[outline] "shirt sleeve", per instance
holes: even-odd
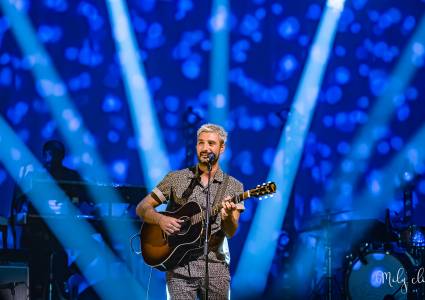
[[[171,193],[172,185],[172,177],[171,173],[168,173],[156,187],[152,190],[151,195],[159,204],[166,203],[170,197]]]

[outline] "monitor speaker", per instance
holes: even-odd
[[[9,300],[25,300],[29,299],[29,269],[27,264],[14,262],[6,263],[8,262],[2,262],[0,265],[0,299]]]

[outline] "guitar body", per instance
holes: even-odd
[[[172,235],[167,235],[162,230],[159,225],[153,224],[143,223],[140,233],[141,247],[142,256],[147,264],[162,271],[169,270],[184,262],[193,254],[198,252],[202,253],[203,245],[202,233],[203,231],[203,222],[191,224],[191,216],[201,212],[201,208],[196,202],[189,202],[174,212],[160,212],[162,214],[179,219],[184,221],[180,231]]]
[[[140,232],[141,252],[145,262],[149,265],[163,271],[171,270],[177,266],[182,265],[194,257],[202,255],[203,251],[205,233],[204,232],[204,221],[202,215],[205,219],[204,213],[199,205],[195,202],[188,202],[174,212],[162,212],[161,214],[182,220],[180,231],[171,235],[166,235],[162,230],[159,225],[144,223],[141,228]],[[239,203],[245,199],[251,197],[259,197],[276,192],[276,183],[269,182],[235,196],[230,199],[233,203]],[[210,211],[210,216],[213,217],[219,213],[223,203],[219,202]],[[209,247],[213,246],[211,239]],[[208,233],[211,234],[211,226]]]

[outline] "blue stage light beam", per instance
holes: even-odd
[[[41,215],[50,216],[56,212],[52,208],[52,201],[56,199],[56,203],[60,203],[67,208],[67,221],[56,222],[54,216],[50,218],[43,219],[56,237],[66,249],[74,250],[81,254],[76,257],[76,262],[89,282],[96,282],[106,270],[99,265],[93,264],[93,259],[96,258],[100,260],[111,264],[119,262],[110,250],[99,245],[92,237],[95,232],[93,229],[85,220],[76,218],[78,211],[60,188],[56,185],[55,180],[47,173],[43,175],[45,179],[42,190],[39,185],[32,185],[32,188],[28,190],[26,185],[21,185],[21,189],[25,191],[30,200]],[[27,164],[31,164],[36,171],[44,169],[40,163],[25,146],[2,117],[0,117],[0,161],[18,184],[23,184],[18,175],[20,167]],[[95,285],[94,287],[97,293],[104,299],[110,299],[112,300],[124,298],[129,299],[142,299],[145,293],[144,289],[138,283],[129,272],[124,269],[118,276],[112,276],[111,280],[107,280],[107,284]],[[47,202],[46,197],[47,193],[50,200]]]
[[[212,7],[212,14],[210,22],[210,30],[212,43],[210,61],[210,78],[208,116],[209,122],[221,125],[225,127],[229,108],[228,81],[228,63],[229,41],[229,17],[230,13],[229,8],[229,4],[227,0],[214,0]],[[224,155],[220,166],[225,170],[227,169],[228,159],[226,155]]]
[[[209,111],[208,120],[213,123],[219,124],[224,126],[227,119],[228,107],[228,67],[229,35],[229,4],[227,0],[213,0],[212,13],[210,23],[210,27],[212,43],[210,61],[210,88]]]
[[[367,167],[367,161],[376,142],[382,135],[401,95],[408,83],[414,75],[417,68],[423,64],[424,59],[423,42],[425,38],[425,29],[423,17],[420,25],[406,47],[390,78],[384,91],[371,111],[368,124],[362,128],[361,132],[355,139],[352,153],[342,162],[340,173],[333,178],[333,185],[326,195],[325,204],[332,210],[342,210],[351,206],[345,207],[340,204],[352,205],[350,199],[354,199],[360,208],[356,209],[357,213],[351,217],[372,218],[383,217],[383,205],[394,197],[396,189],[394,179],[391,174],[395,172],[401,172],[403,163],[402,157],[413,152],[412,148],[418,147],[422,135],[418,134],[407,150],[403,151],[393,163],[383,171],[375,171],[370,177],[368,185],[369,190],[362,192],[360,197],[351,194],[352,187],[355,183],[361,168]],[[314,265],[316,257],[312,257],[313,250],[303,250],[295,254],[291,271],[292,280],[300,285],[306,283],[305,272],[309,272]],[[362,236],[365,231],[356,231],[354,236],[344,237],[349,244]],[[276,286],[280,285],[286,280],[283,276],[276,281]],[[315,235],[323,239],[325,232],[316,231]],[[343,169],[352,169],[354,173],[343,174]],[[342,202],[334,201],[339,196]],[[304,241],[302,246],[307,247]],[[331,206],[334,202],[336,206]],[[353,165],[348,168],[347,165]]]
[[[151,96],[149,90],[142,59],[139,54],[137,45],[134,33],[130,26],[128,10],[124,0],[108,0],[107,5],[113,33],[124,79],[125,88],[130,108],[131,115],[139,149],[139,155],[146,185],[149,190],[153,189],[157,184],[170,170],[170,164],[159,123]]]
[[[94,140],[90,134],[83,126],[83,120],[73,105],[68,95],[66,86],[62,81],[56,71],[52,61],[40,42],[38,41],[37,36],[25,12],[18,2],[14,1],[1,1],[2,7],[17,41],[26,59],[30,63],[32,71],[34,75],[36,87],[38,92],[47,102],[55,119],[58,121],[59,129],[66,139],[71,148],[71,152],[83,162],[82,166],[87,168],[83,169],[83,173],[88,174],[90,179],[101,182],[107,182],[105,176],[106,172],[102,166],[94,168],[92,166],[95,161],[97,164],[100,160],[94,152]]]
[[[328,205],[334,203],[336,207],[332,209],[343,209],[351,207],[352,193],[353,187],[361,174],[365,172],[373,149],[378,141],[386,134],[388,123],[393,115],[396,108],[404,101],[401,96],[418,69],[420,68],[423,63],[425,48],[424,44],[425,38],[425,14],[421,20],[414,34],[408,43],[382,93],[377,100],[368,116],[368,121],[359,131],[352,143],[351,150],[342,160],[339,168],[332,177],[330,186],[324,199],[324,203]]]
[[[4,14],[7,18],[16,39],[25,57],[31,65],[38,91],[48,104],[53,116],[57,121],[59,129],[64,137],[74,156],[80,158],[83,163],[80,164],[79,168],[83,176],[99,183],[109,183],[110,180],[104,167],[102,161],[95,148],[94,140],[89,132],[84,126],[82,118],[73,104],[68,95],[66,86],[62,81],[56,71],[53,63],[41,43],[37,40],[37,36],[20,2],[12,1],[0,1]],[[128,237],[138,230],[134,224],[130,224],[126,222],[113,222],[105,221],[104,223],[108,234],[114,243],[128,245]],[[114,189],[99,189],[92,185],[88,185],[90,194],[92,195],[95,202],[103,204],[107,201],[113,203],[121,203],[121,199]]]
[[[410,183],[417,174],[422,174],[425,166],[425,125],[418,130],[406,145],[383,169],[375,171],[370,177],[367,188],[356,197],[356,203],[359,203],[365,215],[369,214],[368,216],[372,218],[383,217],[386,208],[393,210],[398,210],[397,207],[391,207],[396,204],[397,195],[404,186]]]
[[[107,5],[110,21],[117,51],[119,56],[125,89],[129,105],[133,127],[136,135],[139,156],[146,186],[151,191],[158,183],[170,170],[170,163],[168,159],[167,150],[164,141],[152,98],[149,91],[147,80],[142,59],[139,54],[134,32],[129,22],[130,18],[125,1],[119,0],[107,0]],[[160,297],[159,291],[165,291],[165,284],[164,277],[155,270],[153,279],[150,283],[156,293],[156,297]],[[153,270],[143,263],[144,274],[147,274]],[[162,205],[157,210],[164,210],[166,206]]]
[[[328,59],[335,35],[339,18],[344,5],[344,1],[328,1],[310,52],[296,93],[287,124],[283,130],[268,179],[277,183],[278,191],[274,198],[260,201],[255,214],[233,281],[234,295],[241,299],[260,298],[264,291],[268,275],[276,249],[277,241],[285,215],[292,187],[302,153],[305,138],[308,131]]]

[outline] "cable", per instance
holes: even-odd
[[[146,294],[146,300],[150,299],[149,298],[149,293],[151,278],[153,267],[152,268],[151,266],[150,271],[148,282]]]

